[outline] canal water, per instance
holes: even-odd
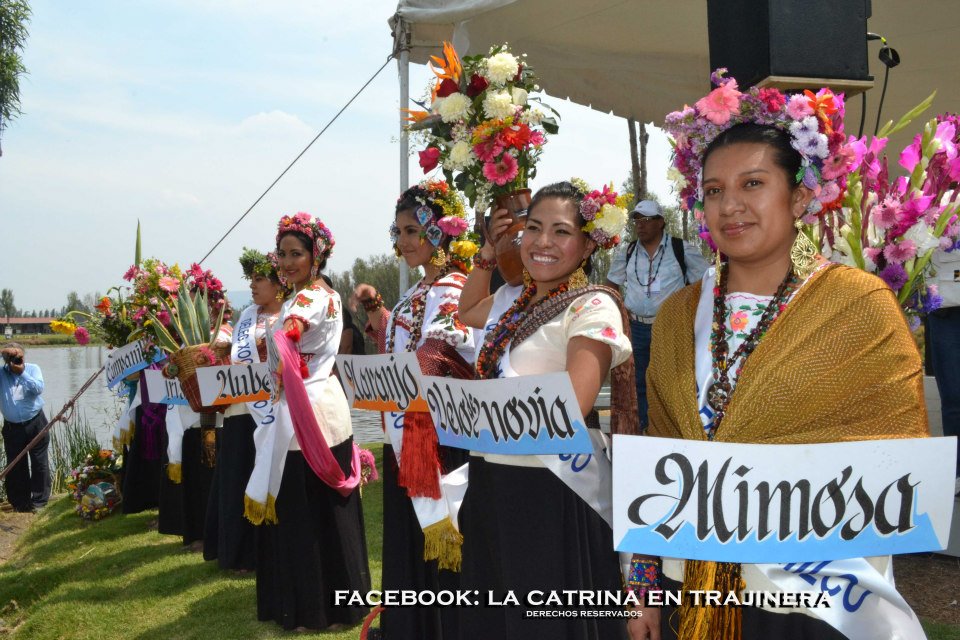
[[[93,374],[104,364],[109,352],[104,346],[34,347],[27,346],[25,361],[39,365],[45,382],[43,397],[45,403],[44,410],[47,417],[52,418],[83,384]],[[93,429],[102,445],[110,448],[113,430],[125,402],[107,388],[105,375],[101,373],[99,377],[78,400],[76,410]],[[352,414],[355,438],[358,443],[382,442],[379,413],[353,410]]]

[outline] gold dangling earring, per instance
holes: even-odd
[[[817,262],[817,248],[803,230],[803,224],[801,220],[797,219],[794,225],[797,230],[797,234],[790,251],[790,259],[794,273],[801,279],[807,278],[813,271]]]
[[[589,283],[587,276],[584,270],[584,266],[586,265],[586,260],[584,260],[577,269],[571,275],[568,280],[568,289],[578,289],[586,287]]]
[[[525,267],[522,272],[523,282],[525,287],[530,286],[533,281],[531,276]]]
[[[446,265],[447,261],[447,257],[445,252],[442,247],[437,247],[432,254],[430,260],[430,264],[436,267],[442,267]]]

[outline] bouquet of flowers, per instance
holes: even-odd
[[[122,500],[118,487],[118,475],[121,465],[121,459],[111,450],[98,449],[88,454],[80,465],[70,471],[66,478],[66,484],[71,493],[71,497],[77,503],[75,511],[85,520],[100,520],[108,515],[119,506]]]
[[[125,345],[136,327],[128,311],[127,303],[123,296],[121,287],[113,287],[99,301],[92,312],[78,311],[71,311],[62,318],[51,322],[51,327],[55,332],[72,335],[80,345],[85,345],[93,338],[103,342],[112,348]],[[85,324],[81,327],[73,322],[78,318],[82,318]]]
[[[149,334],[151,315],[163,326],[168,326],[172,320],[169,310],[164,308],[163,302],[164,298],[177,295],[184,277],[178,265],[169,266],[156,258],[148,258],[140,263],[132,265],[122,278],[131,283],[133,290],[129,299],[130,317],[135,326],[132,338],[136,339]]]
[[[439,165],[448,183],[463,191],[472,207],[478,210],[485,209],[496,197],[527,188],[528,181],[536,175],[536,165],[548,135],[558,132],[557,120],[543,110],[556,113],[531,94],[539,89],[533,71],[504,44],[492,47],[486,56],[472,56],[461,59],[451,44],[444,42],[443,57],[432,57],[431,69],[437,77],[428,101],[421,103],[428,111],[409,111],[410,129],[423,131],[424,149],[418,153],[420,164],[426,174]]]
[[[854,171],[848,176],[848,187],[841,215],[833,220],[824,220],[825,251],[835,261],[858,267],[877,274],[894,290],[914,329],[920,324],[918,315],[938,309],[942,302],[935,285],[928,286],[925,279],[932,274],[931,258],[935,250],[955,251],[960,247],[960,223],[957,215],[960,205],[960,117],[950,114],[939,115],[925,124],[923,130],[899,155],[899,163],[910,175],[891,179],[885,149],[889,135],[904,127],[932,102],[932,95],[894,125],[889,125],[871,139],[850,139],[855,152]]]

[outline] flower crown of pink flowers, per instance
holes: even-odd
[[[627,219],[626,209],[618,205],[619,194],[608,185],[604,185],[603,190],[591,190],[582,180],[574,179],[573,184],[584,195],[579,207],[579,213],[585,221],[583,231],[603,249],[611,249],[620,243]]]
[[[278,245],[283,234],[291,232],[299,232],[305,234],[313,243],[313,261],[317,263],[331,255],[335,243],[333,235],[330,231],[319,219],[304,212],[299,212],[292,216],[286,215],[281,218],[276,236],[276,241]]]
[[[715,88],[692,106],[666,115],[665,128],[673,137],[674,154],[671,175],[679,189],[682,209],[694,211],[699,220],[702,216],[702,159],[707,148],[721,133],[738,124],[751,123],[775,127],[787,133],[791,139],[791,145],[802,157],[801,167],[794,179],[813,191],[815,197],[810,204],[806,221],[812,222],[812,216],[840,208],[846,187],[846,177],[853,169],[855,154],[845,137],[843,128],[844,99],[842,94],[835,95],[830,89],[824,88],[815,93],[807,90],[801,94],[787,95],[776,89],[751,87],[745,92],[739,91],[736,79],[724,77],[727,70],[721,67],[710,76]]]

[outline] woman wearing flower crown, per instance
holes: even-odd
[[[563,181],[538,190],[531,202],[521,244],[526,285],[502,288],[490,296],[490,278],[497,260],[490,242],[482,248],[461,298],[461,318],[475,328],[487,328],[477,356],[476,371],[482,380],[568,371],[583,415],[591,415],[602,385],[613,370],[613,432],[625,433],[636,429],[636,395],[630,344],[618,293],[609,288],[588,285],[591,257],[597,247],[609,248],[618,243],[627,218],[625,209],[616,205],[617,194],[605,187],[601,193]],[[520,596],[535,590],[620,590],[622,582],[618,555],[611,547],[610,464],[606,455],[607,441],[598,428],[590,428],[593,456],[470,454],[468,487],[460,516],[464,542],[462,587],[502,597],[508,590]],[[461,611],[461,638],[625,639],[625,620],[614,617],[524,619],[523,609],[474,607]],[[511,223],[507,211],[499,210],[492,217],[490,233],[493,238]],[[599,428],[595,413],[587,422]]]
[[[335,606],[330,594],[335,590],[369,591],[371,585],[359,489],[360,467],[347,400],[332,371],[342,329],[341,297],[318,278],[334,246],[333,236],[324,224],[305,212],[281,218],[276,238],[279,280],[291,292],[281,307],[276,330],[267,342],[267,361],[275,379],[271,405],[255,431],[256,461],[246,489],[245,516],[256,524],[263,524],[259,532],[256,568],[258,619],[275,621],[286,629],[329,629],[357,623],[366,613],[366,607]]]
[[[255,569],[256,543],[254,526],[244,518],[244,489],[252,471],[255,457],[254,430],[270,405],[267,401],[230,404],[224,415],[224,424],[218,435],[219,444],[207,512],[204,552],[204,560],[216,560],[222,569],[246,572]],[[266,362],[267,357],[267,338],[278,317],[283,297],[273,253],[266,255],[256,250],[245,248],[240,260],[244,278],[249,280],[253,303],[241,313],[232,333],[231,364]]]
[[[427,375],[471,378],[474,347],[472,331],[460,322],[457,305],[466,279],[466,262],[477,250],[467,232],[468,226],[461,197],[443,181],[426,181],[405,191],[398,200],[391,235],[397,255],[411,268],[422,268],[425,276],[402,295],[390,313],[384,308],[381,296],[368,284],[357,285],[353,299],[363,304],[369,319],[368,332],[373,334],[382,353],[416,352],[422,371]],[[383,588],[425,590],[458,589],[461,538],[456,528],[456,516],[448,511],[443,478],[466,463],[465,451],[439,446],[430,413],[385,414],[384,479]],[[449,639],[456,636],[456,609],[451,607],[388,608],[382,613],[381,629],[385,638]]]
[[[681,290],[666,301],[654,325],[648,381],[650,436],[745,443],[792,444],[927,436],[920,357],[895,297],[881,279],[857,269],[825,262],[807,236],[802,225],[840,206],[852,156],[843,134],[843,101],[828,90],[787,96],[772,88],[740,92],[735,80],[715,74],[716,89],[690,109],[668,115],[666,128],[677,140],[673,174],[680,184],[684,207],[698,212],[705,224],[704,235],[718,250],[717,268],[708,270],[702,282]],[[842,638],[856,630],[855,637],[913,637],[920,627],[888,581],[889,557],[843,561],[863,589],[870,583],[896,595],[878,608],[875,600],[859,618],[837,606],[832,611],[805,609],[775,610],[752,607],[666,607],[660,612],[662,638],[702,639],[727,638]],[[796,592],[799,583],[780,565],[733,564],[663,558],[663,587],[728,591],[777,589]],[[812,568],[809,581],[820,585],[820,575]]]

